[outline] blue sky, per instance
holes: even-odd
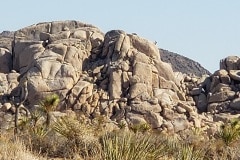
[[[161,48],[186,56],[198,62],[207,69],[213,72],[219,68],[219,60],[230,55],[240,55],[240,0],[234,0],[229,1],[225,0],[201,0],[197,1],[191,0],[150,0],[146,1],[140,0],[121,0],[117,1],[111,0],[94,1],[88,0],[71,0],[67,1],[53,0],[43,0],[39,1],[29,0],[15,1],[13,0],[1,1],[0,14],[0,32],[4,30],[16,30],[39,22],[59,20],[76,20],[92,24],[98,27],[104,32],[114,29],[120,29],[130,33],[135,33],[152,41],[157,41],[157,45]]]

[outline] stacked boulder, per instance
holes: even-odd
[[[215,73],[210,77],[196,78],[182,75],[181,73],[174,73],[170,64],[166,63],[161,60],[159,50],[155,44],[134,34],[128,34],[120,30],[113,30],[103,34],[98,28],[91,25],[75,21],[66,21],[62,22],[48,22],[38,24],[24,28],[15,32],[11,45],[12,51],[8,47],[0,48],[0,60],[8,63],[0,63],[0,90],[1,96],[2,112],[7,113],[14,113],[12,106],[6,105],[14,96],[14,101],[21,102],[22,98],[25,98],[24,105],[30,109],[34,109],[41,99],[47,95],[55,93],[59,95],[61,100],[57,110],[64,111],[71,108],[81,118],[91,120],[100,116],[104,116],[112,122],[117,123],[124,123],[129,126],[147,123],[153,128],[170,132],[178,132],[193,127],[210,129],[215,127],[211,114],[199,114],[199,112],[209,111],[211,113],[224,110],[225,104],[229,104],[230,108],[237,108],[238,100],[237,96],[238,92],[237,86],[238,80],[236,80],[238,66],[233,65],[229,60],[222,62],[223,69]],[[3,124],[4,119],[0,117],[0,124]]]
[[[239,95],[240,87],[240,58],[237,56],[230,56],[220,61],[220,70],[217,71],[210,76],[203,78],[196,78],[195,82],[188,82],[188,91],[189,95],[193,96],[197,107],[200,112],[208,112],[214,115],[214,118],[216,121],[221,120],[226,121],[232,118],[236,118],[240,117],[235,113],[239,113],[240,109],[240,99]]]

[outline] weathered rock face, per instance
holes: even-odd
[[[222,119],[218,117],[224,117],[226,113],[238,113],[239,107],[240,75],[240,61],[238,56],[230,56],[220,61],[220,70],[216,71],[215,73],[208,77],[199,79],[197,78],[195,82],[193,80],[186,82],[189,94],[193,96],[198,108],[202,112],[209,112],[213,114],[220,119]],[[227,117],[231,120],[231,114],[228,114]]]
[[[13,69],[19,72],[22,77],[21,79],[27,78],[28,100],[30,104],[36,104],[43,95],[47,93],[56,92],[61,95],[61,99],[65,99],[66,95],[80,79],[82,73],[86,68],[86,62],[90,55],[98,54],[98,49],[103,41],[104,35],[97,28],[90,25],[86,25],[79,22],[71,21],[61,22],[44,23],[28,27],[15,32],[15,37],[13,49]]]
[[[0,48],[0,62],[6,63],[0,63],[0,80],[1,84],[0,89],[2,107],[1,111],[8,113],[10,106],[7,104],[13,96],[15,101],[20,102],[24,98],[26,99],[25,104],[28,108],[33,108],[46,95],[54,93],[60,94],[61,102],[58,109],[60,110],[71,109],[83,117],[91,119],[103,115],[115,122],[126,122],[129,126],[141,123],[147,123],[155,129],[166,130],[170,132],[178,132],[193,127],[204,127],[208,130],[209,125],[213,118],[208,115],[197,113],[207,111],[216,113],[216,110],[224,109],[223,104],[227,104],[232,108],[238,109],[239,99],[234,100],[238,94],[237,91],[237,78],[238,72],[234,71],[218,72],[210,77],[196,78],[173,72],[171,65],[162,61],[157,46],[153,43],[134,34],[128,34],[120,30],[113,30],[103,34],[99,29],[94,26],[75,21],[66,21],[62,22],[52,22],[42,23],[21,29],[15,32],[11,45],[12,51],[8,46]],[[228,67],[233,63],[228,63]],[[237,69],[233,67],[230,69]]]

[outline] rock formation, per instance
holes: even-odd
[[[36,24],[19,30],[15,32],[13,37],[7,36],[10,41],[5,41],[5,37],[0,37],[0,42],[4,41],[7,43],[1,43],[0,50],[0,91],[1,113],[0,128],[5,129],[12,120],[11,114],[14,113],[14,108],[11,104],[12,101],[16,102],[20,102],[24,99],[24,105],[32,111],[42,98],[49,94],[55,93],[59,95],[61,100],[58,110],[63,112],[67,109],[71,109],[84,119],[93,119],[101,115],[116,123],[124,123],[130,126],[142,123],[147,123],[153,128],[170,132],[178,132],[193,127],[203,128],[206,132],[213,133],[219,123],[213,121],[223,121],[221,113],[229,110],[233,111],[240,110],[238,106],[239,102],[239,74],[238,69],[240,69],[239,57],[229,57],[221,62],[221,69],[210,76],[202,77],[193,77],[187,76],[181,73],[173,72],[171,65],[161,60],[159,50],[155,44],[134,34],[129,34],[120,30],[113,30],[104,34],[97,27],[79,22],[75,21],[65,21],[63,22],[49,22]]]

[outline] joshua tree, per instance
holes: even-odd
[[[19,110],[22,109],[26,112],[26,116],[28,117],[28,113],[29,113],[28,109],[23,105],[26,100],[27,100],[28,95],[27,84],[27,80],[29,79],[25,78],[23,82],[23,85],[21,86],[20,95],[20,102],[16,102],[14,97],[12,97],[12,100],[16,109],[14,123],[14,133],[15,135],[18,134],[18,122]]]
[[[40,104],[42,108],[44,113],[46,113],[46,127],[48,128],[50,124],[51,117],[50,112],[54,110],[55,110],[55,109],[59,103],[60,100],[58,95],[56,94],[51,94],[53,95],[48,95],[45,99],[40,102]]]

